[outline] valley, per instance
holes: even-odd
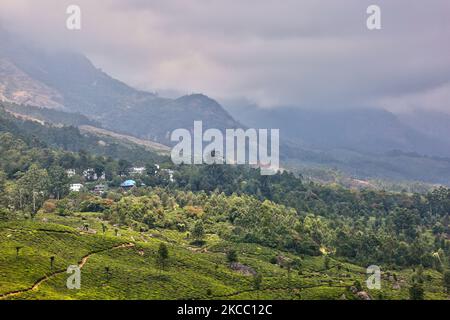
[[[399,114],[376,108],[321,110],[279,106],[273,109],[263,109],[254,105],[223,105],[205,94],[193,93],[174,98],[159,97],[158,93],[136,89],[101,70],[84,54],[68,50],[49,50],[19,40],[0,29],[0,253],[0,300],[448,300],[450,291],[450,141],[446,135],[450,118],[432,112]],[[215,129],[219,132],[253,129],[280,129],[280,170],[264,176],[262,168],[239,164],[227,165],[180,162],[175,164],[169,156],[176,141],[170,139],[177,128],[190,137],[200,120],[204,130]],[[381,269],[381,289],[373,288],[367,283],[369,265]],[[80,289],[68,289],[69,267],[80,268],[81,284]]]

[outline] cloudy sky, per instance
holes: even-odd
[[[379,106],[394,110],[406,110],[416,107],[444,110],[449,110],[450,92],[450,0],[339,0],[247,0],[237,1],[213,0],[1,0],[0,9],[1,24],[8,29],[51,48],[69,48],[83,52],[97,65],[110,74],[136,87],[166,94],[203,93],[219,100],[244,99],[265,107],[285,105],[315,108],[329,108],[359,106]],[[67,31],[66,26],[66,7],[72,4],[80,5],[82,12],[82,31]],[[370,31],[366,28],[367,7],[372,4],[380,5],[382,12],[382,30]]]

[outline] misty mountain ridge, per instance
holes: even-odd
[[[412,118],[400,117],[387,111],[376,109],[305,110],[297,108],[262,109],[255,106],[242,105],[224,108],[218,102],[203,94],[193,94],[174,99],[160,97],[153,93],[135,89],[95,67],[89,59],[82,54],[71,52],[51,52],[22,44],[11,37],[0,36],[4,44],[0,48],[0,100],[82,114],[103,128],[115,132],[170,145],[170,132],[179,128],[192,129],[194,121],[202,119],[204,129],[211,128],[221,129],[249,127],[260,128],[280,128],[282,166],[295,170],[300,166],[310,165],[341,170],[349,175],[361,178],[373,177],[386,179],[415,180],[450,184],[450,163],[444,159],[434,159],[408,155],[408,153],[444,157],[450,156],[450,143],[445,133],[450,124],[445,118],[440,118],[440,131],[431,131],[434,117],[430,113]],[[393,149],[401,152],[392,153]]]
[[[71,112],[79,112],[102,124],[105,128],[168,144],[171,144],[169,133],[178,128],[192,128],[195,120],[203,120],[204,128],[235,128],[240,126],[217,102],[202,94],[195,94],[174,99],[163,98],[149,92],[135,89],[120,81],[113,78],[94,66],[88,58],[81,54],[70,52],[49,52],[9,41],[6,41],[7,46],[0,50],[0,98],[5,101],[43,107],[60,109]]]
[[[230,106],[226,107],[229,112],[250,126],[258,125],[264,127],[281,129],[280,135],[285,139],[299,146],[310,148],[316,148],[324,150],[347,149],[367,153],[382,154],[394,150],[417,153],[423,155],[446,157],[450,157],[450,116],[444,117],[439,113],[424,111],[414,111],[400,116],[383,109],[367,108],[360,108],[328,110],[315,110],[290,107],[284,107],[269,109],[264,109],[249,105],[251,106]]]
[[[437,111],[428,111],[421,109],[416,109],[409,112],[398,113],[398,117],[403,123],[407,124],[430,137],[439,140],[445,139],[449,139],[450,135],[450,114],[445,113]]]

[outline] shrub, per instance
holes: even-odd
[[[270,261],[271,264],[277,264],[278,261],[276,256],[275,256],[271,258]]]
[[[103,212],[107,209],[111,207],[113,203],[113,200],[107,199],[103,199],[99,197],[93,197],[81,202],[80,207],[80,212]]]
[[[55,212],[57,207],[56,202],[55,200],[46,200],[43,205],[43,209],[45,213],[53,213]]]
[[[56,204],[56,208],[57,214],[61,216],[65,216],[70,215],[71,211],[71,207],[69,201],[66,199],[61,199],[63,200],[59,200]]]
[[[2,221],[11,220],[15,218],[15,214],[9,210],[5,208],[0,208],[0,221]]]
[[[424,300],[424,289],[422,285],[418,283],[413,283],[411,287],[409,289],[409,294],[410,300]]]
[[[186,206],[183,208],[185,213],[188,217],[195,218],[200,218],[202,217],[204,213],[203,208],[195,206]]]
[[[227,260],[228,263],[230,264],[234,263],[238,261],[238,256],[236,250],[232,249],[228,251],[226,256]]]

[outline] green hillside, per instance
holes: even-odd
[[[289,270],[271,261],[274,256],[282,256],[285,260],[298,258],[288,253],[253,244],[232,244],[221,239],[216,234],[208,234],[204,246],[193,246],[186,237],[186,232],[153,229],[145,232],[138,232],[122,227],[116,237],[111,225],[103,235],[100,219],[91,214],[79,214],[73,217],[60,217],[50,214],[38,214],[34,222],[0,222],[0,236],[2,244],[0,251],[0,299],[342,299],[358,299],[349,289],[357,280],[364,285],[365,277],[363,268],[333,259],[326,262],[324,256],[314,257],[304,256],[300,265]],[[412,269],[394,272],[402,288],[393,290],[393,279],[389,280],[388,272],[383,273],[382,291],[368,291],[374,299],[408,299],[408,280],[413,273]],[[425,299],[444,299],[448,296],[442,292],[442,276],[435,271],[427,270],[423,274],[428,280],[425,289]],[[259,289],[255,288],[255,277],[230,269],[225,254],[231,249],[235,249],[240,263],[253,269],[263,277]],[[69,290],[66,286],[66,266],[83,262],[80,290]],[[164,242],[169,248],[169,260],[164,270],[160,269],[156,261],[158,246]],[[50,256],[55,256],[54,267],[50,268]],[[79,230],[87,223],[89,224],[89,232]],[[18,255],[15,247],[21,247]]]
[[[0,295],[0,299],[366,299],[447,299],[450,285],[449,260],[450,255],[449,226],[450,190],[442,187],[422,194],[399,193],[371,190],[350,190],[336,185],[326,186],[304,181],[302,177],[286,172],[262,177],[259,170],[243,166],[174,166],[165,158],[133,145],[121,145],[129,149],[93,147],[87,151],[76,147],[85,146],[99,138],[83,135],[74,127],[57,127],[16,119],[0,111]],[[369,290],[366,285],[366,267],[378,264],[382,273],[382,290]],[[68,267],[77,264],[82,268],[81,290],[68,290],[66,284]],[[83,188],[78,192],[69,192],[69,185],[82,182]],[[130,189],[120,186],[124,180],[134,180],[135,186]],[[99,176],[91,179],[84,173],[90,168]],[[146,165],[140,173],[133,172],[135,165]],[[68,177],[68,168],[76,174]],[[133,158],[134,150],[141,157]],[[111,152],[107,158],[104,152]]]

